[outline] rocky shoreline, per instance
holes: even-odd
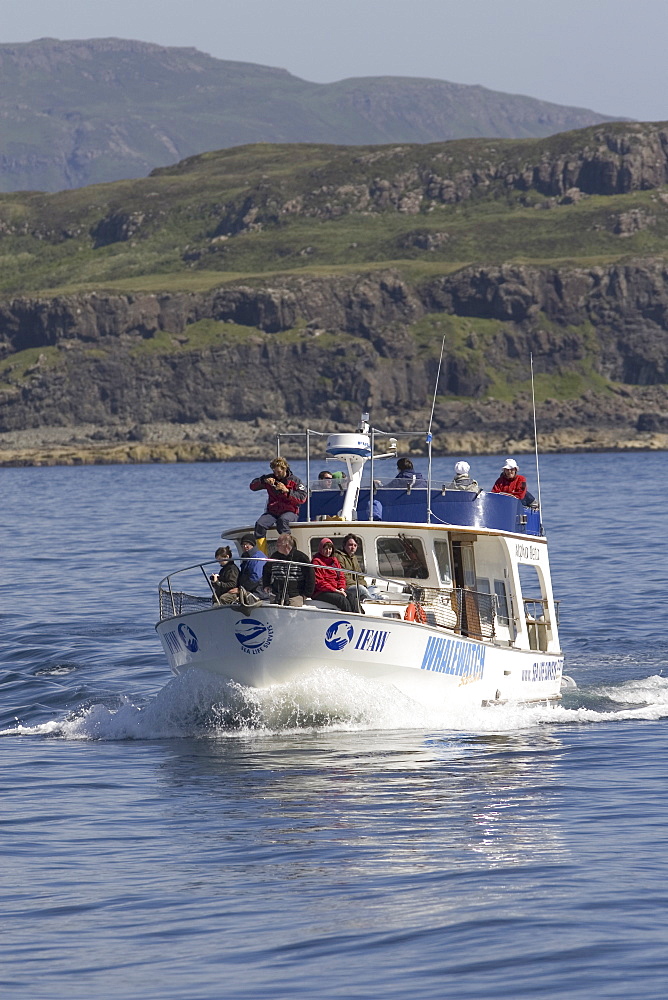
[[[256,428],[253,435],[228,435],[229,427],[156,424],[117,432],[116,438],[109,438],[108,431],[91,425],[78,428],[49,428],[0,434],[0,467],[80,466],[87,465],[175,463],[236,461],[265,459],[276,451],[276,426]],[[644,432],[586,427],[577,429],[567,428],[539,436],[540,453],[630,452],[668,450],[668,433]],[[534,440],[493,433],[468,432],[464,433],[436,433],[434,437],[434,455],[470,457],[489,454],[529,454],[534,452]],[[305,455],[304,443],[299,440],[283,444],[282,451],[295,459],[303,459]],[[405,445],[405,450],[416,455],[424,454],[422,435],[417,435]],[[286,433],[294,428],[281,428]]]

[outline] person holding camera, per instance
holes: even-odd
[[[270,464],[273,473],[255,478],[250,484],[251,491],[267,490],[268,498],[265,513],[258,518],[254,530],[256,539],[264,539],[269,528],[276,527],[279,535],[290,533],[292,523],[298,519],[299,508],[307,499],[306,488],[300,479],[293,474],[284,458],[279,457],[272,460]]]

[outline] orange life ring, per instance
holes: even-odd
[[[426,624],[427,620],[426,614],[422,606],[411,601],[407,606],[404,617],[404,621],[411,621]]]

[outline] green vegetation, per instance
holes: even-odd
[[[243,326],[228,322],[220,322],[206,319],[187,325],[183,335],[175,335],[167,331],[159,331],[149,338],[138,340],[131,349],[131,353],[135,356],[159,355],[191,352],[245,341],[249,336],[261,334],[256,328]]]
[[[0,195],[0,295],[69,294],[89,290],[144,291],[204,290],[227,281],[266,281],[274,275],[347,273],[381,267],[396,267],[412,280],[455,270],[465,264],[521,263],[603,265],[635,256],[664,255],[668,237],[668,197],[659,190],[637,190],[615,195],[587,195],[575,203],[563,204],[532,189],[519,190],[505,183],[503,170],[514,176],[564,142],[563,136],[535,142],[472,140],[422,146],[343,148],[311,145],[251,146],[198,156],[139,181],[126,181],[48,195],[31,192]],[[484,170],[492,177],[453,202],[430,196],[430,177],[461,184],[461,171]],[[576,147],[597,139],[592,129],[570,136]]]
[[[456,364],[460,372],[483,375],[485,386],[480,395],[509,402],[522,392],[531,393],[531,384],[525,354],[515,358],[504,349],[504,340],[513,334],[512,325],[501,321],[439,314],[430,314],[413,325],[412,330],[420,355],[437,357],[444,336],[447,350],[446,360],[448,364]],[[575,337],[585,348],[582,359],[564,360],[562,369],[549,374],[537,373],[535,377],[535,396],[538,403],[550,398],[560,400],[578,397],[588,389],[607,390],[611,383],[596,372],[595,365],[600,347],[593,327],[588,322],[577,327],[557,326],[542,313],[535,320],[538,333],[552,339],[554,345]],[[451,393],[448,399],[458,398]],[[494,365],[488,364],[493,356]]]
[[[36,348],[30,348],[13,354],[3,362],[0,362],[0,391],[10,391],[17,385],[24,383],[31,375],[44,372],[48,369],[58,367],[60,359],[60,350],[55,347],[40,347]]]
[[[456,315],[459,277],[451,281],[441,303],[439,279],[464,269],[523,264],[554,270],[576,265],[589,270],[643,257],[665,258],[668,236],[668,190],[650,185],[664,176],[651,158],[638,155],[629,165],[613,147],[654,146],[657,127],[619,124],[541,140],[465,140],[421,146],[351,147],[258,144],[196,156],[145,178],[50,194],[29,192],[0,195],[0,294],[1,298],[117,294],[204,293],[232,283],[291,294],[289,278],[360,277],[391,268],[405,284],[368,280],[369,302],[356,302],[371,315],[382,298],[397,294],[400,300],[386,329],[360,322],[358,336],[335,329],[308,328],[303,309],[293,328],[274,333],[210,318],[176,329],[140,336],[154,324],[127,328],[120,341],[77,342],[75,355],[54,347],[11,354],[0,366],[0,388],[11,394],[72,358],[99,357],[116,350],[137,359],[225,351],[246,345],[335,358],[348,371],[360,370],[360,337],[370,337],[369,355],[380,370],[417,355],[430,370],[446,340],[441,388],[449,400],[484,396],[504,402],[530,392],[526,362],[529,344],[538,344],[544,364],[535,381],[536,401],[571,399],[590,389],[603,393],[612,386],[601,374],[599,333],[585,323],[573,328],[552,322],[538,308],[539,295],[515,275],[490,276],[490,295],[498,295],[499,307],[479,310],[502,318],[495,320]],[[562,176],[581,158],[615,180],[590,187],[622,189],[632,167],[636,174],[625,193],[590,193],[566,186]],[[435,311],[410,325],[413,304],[403,302],[404,288]],[[321,372],[317,377],[324,396],[337,395],[338,385]],[[335,300],[344,283],[333,283],[328,291]],[[209,310],[202,295],[195,316]],[[548,283],[559,298],[559,276]],[[471,276],[461,275],[462,299]],[[637,173],[650,161],[654,174]],[[343,294],[356,298],[347,282]]]

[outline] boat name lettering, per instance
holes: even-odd
[[[256,619],[244,618],[237,621],[235,627],[235,636],[241,647],[242,651],[250,655],[256,655],[266,649],[270,644],[273,638],[273,627]]]
[[[522,682],[532,682],[550,680],[555,680],[560,676],[563,665],[563,660],[554,661],[550,660],[544,661],[534,662],[531,668],[522,670]]]
[[[471,679],[479,679],[483,676],[486,650],[484,646],[480,646],[450,638],[429,637],[422,661],[421,669],[444,673]]]
[[[516,545],[516,557],[521,560],[536,561],[540,560],[540,546],[517,542]]]
[[[169,651],[175,654],[180,653],[184,648],[193,653],[197,652],[199,648],[198,640],[192,629],[183,623],[178,626],[178,629],[169,631],[164,634],[164,639]]]
[[[382,652],[390,631],[370,628],[360,628],[355,639],[355,630],[352,624],[346,620],[339,620],[330,625],[325,634],[325,644],[331,651],[340,651],[355,640],[354,649],[370,652]]]
[[[389,632],[366,628],[360,630],[355,649],[367,650],[371,652],[382,652]]]

